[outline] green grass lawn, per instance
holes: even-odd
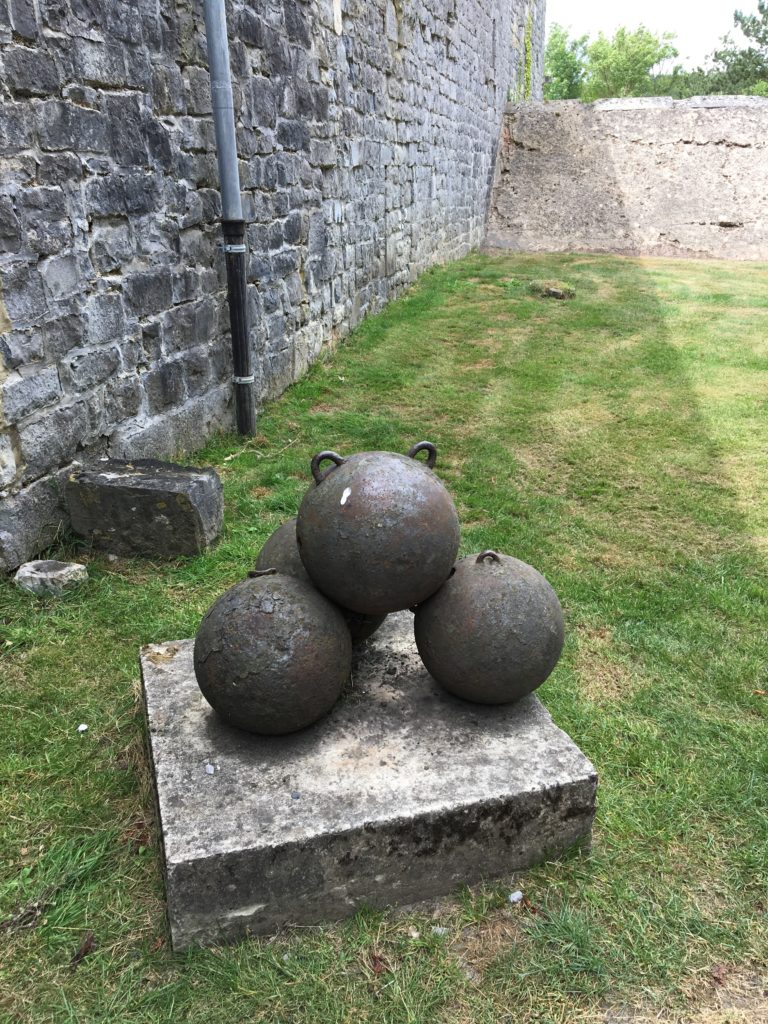
[[[562,1022],[646,1019],[606,1016],[606,1007],[640,1007],[655,1019],[762,1020],[759,989],[746,983],[768,960],[767,599],[768,499],[768,291],[765,265],[567,256],[476,256],[426,274],[407,296],[367,323],[260,416],[256,439],[215,439],[197,461],[216,465],[224,479],[227,511],[224,539],[210,555],[169,565],[106,561],[70,544],[61,550],[89,561],[91,581],[61,600],[37,600],[0,581],[0,815],[0,1020],[313,1024],[332,1022]],[[438,471],[455,496],[463,528],[462,553],[494,547],[532,563],[552,581],[565,608],[568,636],[562,662],[540,693],[546,705],[597,766],[601,781],[593,850],[404,915],[363,912],[349,922],[175,957],[168,948],[157,830],[145,751],[137,659],[139,644],[191,636],[210,601],[245,574],[268,533],[297,510],[316,450],[406,449],[425,437],[439,445]],[[576,288],[568,301],[539,297],[529,284],[544,279]],[[718,1012],[718,995],[740,985],[747,1017]],[[69,963],[89,931],[95,947],[75,968]],[[507,904],[511,888],[523,888],[530,904]]]

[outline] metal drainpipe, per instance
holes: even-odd
[[[233,355],[234,387],[237,428],[241,435],[255,434],[254,378],[251,360],[247,316],[245,223],[242,210],[225,7],[224,0],[204,0],[204,6],[213,114],[217,151],[222,209],[222,222]]]

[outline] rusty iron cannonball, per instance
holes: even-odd
[[[436,457],[436,447],[427,441],[413,446],[408,455],[377,451],[360,453],[344,458],[333,452],[321,452],[311,461],[315,483],[305,495],[298,513],[297,534],[301,559],[316,587],[341,606],[366,615],[381,615],[409,607],[429,597],[447,580],[459,547],[459,521],[451,496],[432,470]],[[420,451],[428,451],[426,465],[415,458]],[[322,461],[335,463],[330,468],[320,470]]]
[[[351,673],[351,639],[342,613],[311,586],[289,576],[272,572],[257,575],[231,587],[215,602],[204,617],[196,637],[194,651],[195,674],[202,693],[221,718],[229,724],[254,733],[273,735],[290,733],[311,725],[333,707]]]
[[[296,534],[296,517],[283,524],[272,533],[265,543],[256,559],[255,566],[256,570],[266,570],[273,567],[279,572],[313,585],[300,557]],[[340,607],[348,626],[353,643],[358,643],[370,637],[385,621],[386,615],[371,616],[351,611]]]
[[[296,535],[296,517],[280,525],[269,537],[256,558],[255,569],[263,571],[274,567],[279,572],[293,577],[311,585],[312,581],[304,566],[299,553]]]
[[[534,690],[546,680],[558,662],[564,642],[564,621],[560,603],[552,587],[540,573],[529,565],[512,557],[489,551],[459,560],[451,577],[435,595],[415,609],[414,629],[417,648],[428,671],[444,688],[457,697],[483,704],[501,704],[515,701]]]

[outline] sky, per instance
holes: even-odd
[[[570,35],[596,35],[600,31],[609,36],[621,25],[634,30],[640,23],[655,33],[670,31],[678,36],[675,43],[680,55],[675,62],[690,68],[705,63],[705,58],[717,47],[722,36],[729,32],[738,42],[744,43],[743,36],[733,26],[733,11],[738,8],[746,13],[756,12],[756,3],[752,0],[650,0],[622,2],[615,0],[547,0],[547,24],[555,22],[571,29]]]

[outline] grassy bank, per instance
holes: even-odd
[[[60,601],[37,601],[0,582],[0,813],[3,823],[0,878],[0,1021],[361,1022],[544,1022],[611,1019],[607,1006],[630,1006],[671,1019],[716,1011],[722,991],[741,991],[747,1013],[759,1012],[759,987],[749,980],[767,955],[768,822],[765,724],[768,519],[768,311],[764,266],[601,257],[475,256],[427,274],[407,296],[370,321],[260,416],[256,439],[219,438],[198,458],[223,474],[227,512],[225,536],[213,553],[179,564],[110,563],[70,545],[63,550],[89,561],[91,581]],[[463,528],[463,553],[495,547],[534,564],[552,581],[567,611],[568,639],[562,662],[540,694],[557,721],[595,762],[602,780],[593,854],[540,868],[406,916],[364,913],[346,924],[175,957],[168,950],[158,847],[138,696],[138,645],[192,635],[213,597],[244,575],[268,533],[294,512],[309,481],[309,459],[320,448],[404,450],[426,436],[439,446],[438,471],[455,496]],[[572,300],[542,297],[530,283],[554,279],[576,289]],[[89,931],[95,946],[75,968],[69,963]],[[507,905],[510,886],[524,889],[530,904]]]

